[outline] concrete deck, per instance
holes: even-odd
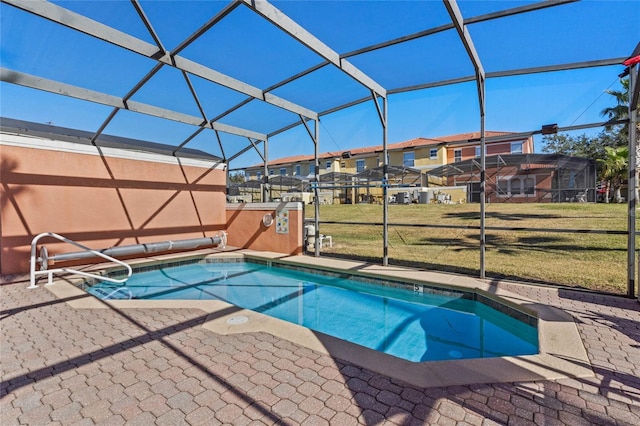
[[[406,366],[354,351],[353,347],[255,316],[238,330],[227,324],[227,317],[250,314],[231,306],[137,305],[125,302],[105,304],[83,294],[60,281],[51,287],[29,290],[26,276],[3,277],[0,298],[1,364],[0,425],[25,424],[171,424],[337,424],[402,424],[640,424],[640,306],[635,300],[575,291],[503,282],[486,283],[464,277],[398,268],[389,268],[321,259],[325,267],[358,270],[365,273],[399,275],[472,287],[507,298],[509,302],[538,312],[548,327],[542,362],[509,360],[509,365],[518,365],[517,371],[533,371],[533,376],[505,376],[504,359],[497,369],[483,364],[470,370],[443,364],[437,368],[404,372]],[[285,261],[314,263],[318,259],[299,257]],[[482,381],[472,376],[473,370],[481,373]],[[571,341],[572,327],[578,340]],[[567,313],[576,321],[567,321]]]

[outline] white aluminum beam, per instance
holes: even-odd
[[[166,51],[157,33],[153,27],[150,21],[146,15],[139,2],[139,0],[130,0],[138,15],[147,29],[147,30],[153,39],[157,46],[160,51]]]
[[[255,149],[255,145],[251,144],[247,145],[242,149],[227,159],[228,163],[234,160],[253,148]],[[263,160],[264,158],[262,154],[258,149],[257,151],[258,153]],[[241,168],[243,169],[238,169],[241,170],[245,170],[245,168]]]
[[[42,0],[2,0],[3,2],[30,13],[89,35],[139,54],[145,56],[152,58],[162,53],[157,46],[136,38],[125,33],[49,2]]]
[[[237,8],[239,4],[235,2],[232,2],[229,4],[213,17],[210,19],[203,25],[177,46],[172,50],[173,56],[178,54],[219,22],[227,16]]]
[[[553,65],[517,69],[489,72],[486,75],[487,78],[494,78],[533,74],[549,72],[553,72],[587,68],[592,68],[604,66],[619,66],[625,58],[609,58],[611,59],[606,59],[586,61]]]
[[[317,119],[317,113],[271,94],[266,94],[260,89],[176,55],[167,54],[156,46],[117,30],[113,28],[61,7],[43,0],[2,0],[7,4],[62,25],[139,54],[148,58],[162,62],[215,83],[274,105],[296,114],[301,114],[313,119]]]
[[[535,3],[486,14],[463,20],[466,25],[474,23],[483,22],[515,15],[558,6],[579,1],[580,0],[554,0],[552,1],[547,0]]]
[[[607,59],[555,65],[491,72],[486,73],[486,79],[550,72],[607,66],[619,65],[627,58],[612,58]],[[417,90],[421,90],[455,84],[472,82],[476,80],[476,76],[468,76],[447,80],[442,80],[434,82],[388,90],[388,95],[393,95]],[[371,100],[371,97],[365,97],[317,113],[321,117]],[[300,123],[297,121],[268,134],[269,138],[298,126]],[[595,128],[602,124],[596,123]]]
[[[59,82],[38,77],[0,67],[0,81],[40,90],[117,108],[124,109],[148,115],[183,123],[202,127],[208,125],[204,118],[189,115],[138,102],[127,100],[99,92]],[[261,140],[267,139],[265,134],[220,123],[210,123],[212,128],[223,132]]]
[[[123,99],[110,95],[51,80],[19,72],[2,67],[0,70],[0,81],[6,82],[22,86],[41,90],[49,92],[101,104],[123,109],[126,109],[126,105]]]
[[[464,23],[464,19],[458,6],[456,0],[443,0],[446,8],[462,42],[475,69],[480,115],[480,146],[481,152],[480,203],[480,279],[485,279],[485,256],[486,246],[485,215],[485,189],[486,181],[485,170],[486,162],[485,117],[485,87],[486,75],[479,57],[474,45],[468,29]]]
[[[192,134],[188,137],[182,142],[172,151],[172,155],[176,156],[176,153],[197,136],[208,127],[200,127]],[[223,156],[224,158],[224,154],[223,152]]]
[[[637,184],[638,186],[637,177],[637,129],[638,119],[637,115],[638,85],[638,65],[635,64],[628,67],[629,73],[629,95],[628,118],[628,215],[627,222],[628,226],[627,251],[627,296],[631,298],[635,297],[636,267],[636,228]],[[640,291],[637,299],[640,301]]]
[[[305,76],[329,64],[327,61],[324,62],[299,73],[269,87],[264,90],[266,96],[270,96],[269,94],[276,89]],[[219,120],[235,111],[248,103],[254,99],[250,97],[237,104],[223,112],[214,118],[215,121]],[[295,124],[291,127],[294,127],[298,124]],[[279,130],[277,132],[279,133],[283,130]],[[319,115],[315,111],[314,114]]]
[[[341,58],[339,54],[318,39],[297,23],[287,16],[281,11],[265,0],[240,0],[248,7],[267,20],[316,53],[326,60],[330,62],[355,80],[369,89],[375,91],[378,95],[386,97],[386,89],[345,59]]]
[[[604,66],[619,66],[625,58],[612,58],[607,59],[569,63],[555,65],[516,69],[487,72],[486,79],[526,75],[540,73],[553,72]],[[389,90],[389,94],[395,94],[455,84],[470,82],[475,80],[475,76],[467,76],[449,80],[442,80],[434,82],[398,88]],[[326,114],[325,110],[319,113],[321,117]],[[331,111],[343,109],[343,107],[337,107]],[[369,99],[364,97],[360,102]]]
[[[554,1],[545,1],[482,15],[469,18],[464,20],[464,24],[467,25],[510,16],[523,13],[574,2],[579,0],[556,0]],[[453,24],[445,24],[440,26],[425,30],[412,34],[389,40],[342,54],[342,58],[346,58],[370,52],[376,50],[411,41],[455,28]]]
[[[478,76],[481,76],[484,80],[485,73],[478,55],[469,32],[464,22],[464,19],[460,10],[455,0],[443,0],[449,14],[458,34],[472,62]]]
[[[218,122],[210,123],[213,130],[216,130],[222,132],[259,140],[266,140],[267,136],[266,134],[244,129],[222,123]]]
[[[160,60],[174,66],[179,69],[229,88],[231,88],[239,92],[258,99],[263,99],[263,95],[262,90],[234,78],[226,75],[200,64],[185,58],[178,56],[173,57],[173,61],[168,55]]]

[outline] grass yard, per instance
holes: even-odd
[[[627,236],[621,235],[527,231],[501,231],[488,229],[486,233],[486,276],[545,282],[625,294],[626,290]],[[475,275],[479,275],[479,230],[396,226],[390,225],[389,230],[389,258],[391,264],[405,264],[420,267]],[[608,230],[626,231],[627,226],[627,206],[622,204],[563,203],[559,204],[486,204],[486,227],[497,227],[553,229]],[[467,226],[479,226],[479,204],[411,204],[389,206],[389,223]],[[333,248],[326,247],[321,250],[328,255],[343,256],[380,262],[382,257],[382,227],[373,225],[321,224],[321,233],[333,236]],[[321,205],[320,221],[382,223],[382,205],[357,204],[353,205]],[[313,206],[308,206],[305,211],[306,218],[313,218]]]

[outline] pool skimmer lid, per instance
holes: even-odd
[[[234,316],[227,319],[226,323],[230,325],[238,325],[246,323],[249,321],[249,317],[242,315],[237,315],[239,316]]]

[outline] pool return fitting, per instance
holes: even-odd
[[[129,279],[132,273],[131,267],[126,263],[114,258],[113,256],[127,256],[139,254],[146,254],[177,250],[187,250],[215,246],[222,248],[227,246],[227,233],[222,230],[217,236],[173,241],[168,241],[112,247],[100,250],[94,250],[60,235],[48,232],[37,235],[32,241],[31,246],[30,273],[30,288],[37,288],[35,281],[36,275],[48,274],[48,281],[47,285],[51,285],[53,273],[63,272],[72,273],[91,278],[95,278],[115,283],[124,283]],[[98,257],[121,265],[127,268],[128,273],[125,279],[116,279],[67,268],[48,269],[49,262],[57,262]],[[70,244],[82,249],[82,251],[49,255],[45,245],[40,248],[39,255],[36,259],[37,243],[42,237],[51,237]],[[36,264],[40,264],[40,270],[36,271]]]

